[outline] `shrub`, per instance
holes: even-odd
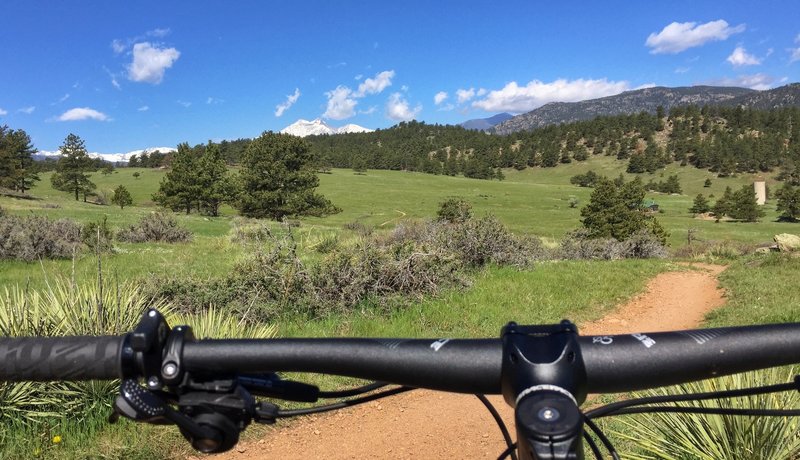
[[[779,417],[712,415],[673,413],[654,413],[625,420],[626,430],[617,434],[631,441],[641,449],[643,455],[636,458],[665,458],[730,460],[746,458],[767,460],[792,459],[800,457],[800,421],[795,417]],[[728,390],[782,382],[791,382],[798,368],[781,368],[736,375],[647,391],[641,396],[657,396]],[[788,392],[744,397],[719,401],[712,400],[687,402],[682,405],[705,408],[714,407],[741,409],[782,409],[798,407],[800,403],[800,394],[796,390]]]
[[[232,227],[230,236],[231,242],[242,243],[262,243],[268,241],[271,235],[268,223],[255,219],[249,219],[240,217],[236,217],[231,221]]]
[[[81,230],[81,240],[88,248],[94,252],[110,252],[113,248],[112,239],[113,241],[113,233],[107,223],[107,216],[104,216],[101,221],[91,222],[83,226]]]
[[[491,263],[502,265],[509,265],[521,267],[530,265],[543,254],[543,247],[540,240],[533,238],[522,239],[515,236],[495,217],[490,215],[480,219],[472,219],[457,223],[437,225],[433,227],[435,234],[434,238],[437,245],[454,254],[467,266],[478,267]]]
[[[321,254],[326,254],[330,253],[335,250],[339,247],[339,240],[338,235],[334,234],[329,234],[331,235],[326,235],[319,241],[314,245],[314,249]]]
[[[168,243],[187,242],[192,240],[192,233],[187,229],[180,227],[174,217],[160,212],[155,212],[142,217],[138,223],[127,228],[120,230],[117,235],[118,240],[135,243],[148,242],[164,242]]]
[[[438,219],[439,221],[454,222],[463,222],[472,218],[472,207],[470,203],[458,197],[451,197],[440,203],[437,213]]]
[[[593,259],[598,260],[613,260],[629,258],[666,258],[668,254],[660,236],[647,229],[637,231],[626,240],[621,242],[613,238],[591,238],[587,229],[578,229],[568,234],[562,241],[557,253],[559,258],[571,260]]]
[[[347,223],[343,226],[346,230],[350,230],[362,237],[365,237],[370,235],[374,232],[373,228],[366,225],[359,221],[355,221]]]
[[[54,221],[42,216],[20,216],[8,215],[0,218],[0,259],[14,259],[28,261],[32,261],[45,258],[70,258],[81,248],[81,229],[79,225],[68,219],[62,219]]]

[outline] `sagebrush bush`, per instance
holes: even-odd
[[[572,260],[582,260],[586,259],[599,260],[615,260],[629,258],[662,258],[667,257],[668,253],[659,236],[646,229],[637,231],[624,241],[619,241],[613,238],[590,238],[587,229],[578,229],[566,235],[557,251],[557,258]]]
[[[187,242],[192,240],[192,234],[189,230],[179,226],[176,220],[173,216],[160,212],[154,212],[142,217],[138,223],[122,229],[117,233],[117,240],[134,243],[149,242],[163,242],[168,243]]]
[[[269,224],[261,220],[236,217],[231,222],[232,228],[230,232],[230,241],[237,243],[263,243],[269,241],[271,234]]]
[[[68,219],[51,220],[43,216],[23,216],[7,215],[0,218],[0,259],[15,259],[31,262],[39,259],[52,258],[69,258],[81,249],[81,227],[73,221]]]
[[[472,219],[472,207],[470,203],[463,199],[458,197],[450,197],[440,203],[439,208],[437,212],[438,220],[454,223],[457,222],[462,222]]]
[[[367,225],[359,221],[353,221],[348,223],[344,224],[344,228],[352,231],[358,235],[364,237],[372,235],[374,231],[374,228]]]
[[[521,238],[514,235],[495,217],[490,215],[479,219],[470,219],[461,222],[445,223],[434,226],[436,244],[448,251],[453,253],[465,264],[472,267],[479,267],[490,263],[494,264],[521,267],[530,266],[534,261],[542,258],[545,253],[544,247],[539,239],[534,237]]]

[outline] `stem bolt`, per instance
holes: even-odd
[[[168,362],[163,366],[162,370],[162,374],[167,378],[172,377],[176,375],[178,370],[177,366],[173,363],[172,362]]]
[[[560,418],[560,413],[554,408],[548,407],[544,407],[537,414],[539,419],[546,422],[554,422]]]

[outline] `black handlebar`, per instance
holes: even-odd
[[[266,372],[295,371],[335,374],[453,392],[499,394],[503,347],[499,339],[334,339],[203,340],[184,343],[181,360],[184,371],[208,376]],[[643,389],[800,362],[800,323],[623,335],[578,337],[586,370],[587,390],[591,393],[608,393]],[[123,345],[126,336],[22,338],[0,338],[0,381],[33,381],[108,379],[142,377],[123,371],[123,355],[130,354]]]

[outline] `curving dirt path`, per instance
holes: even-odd
[[[453,457],[471,459],[496,458],[505,446],[496,425],[482,404],[473,396],[419,390],[365,405],[324,415],[306,417],[271,432],[262,440],[240,443],[234,451],[211,457],[218,460],[295,459],[359,459],[368,458],[393,459],[419,459]],[[645,291],[600,320],[580,325],[581,335],[616,334],[631,332],[653,332],[697,327],[709,311],[724,304],[724,298],[716,277],[725,267],[717,265],[691,264],[696,270],[662,273],[649,282]],[[513,412],[499,396],[489,398],[501,413],[513,436]]]

